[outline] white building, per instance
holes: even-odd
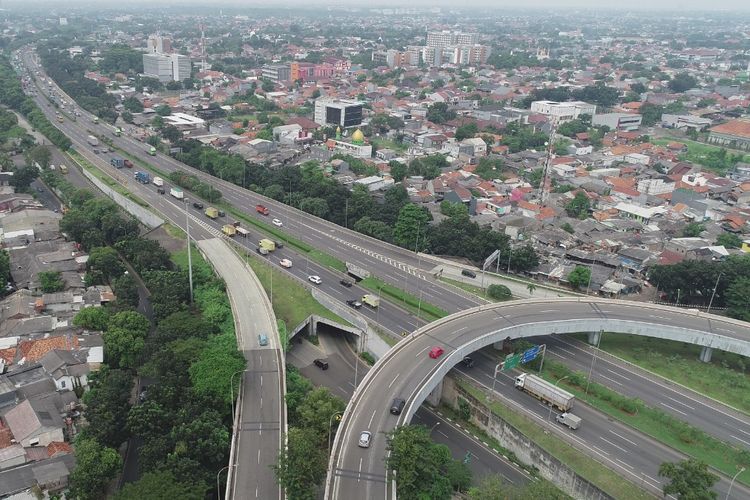
[[[179,54],[163,54],[149,53],[143,55],[144,75],[158,79],[162,82],[177,81],[181,81],[189,77],[191,72],[191,63],[189,57]]]
[[[594,115],[592,119],[592,125],[597,126],[606,126],[610,128],[610,130],[633,131],[637,130],[641,125],[642,119],[642,115],[638,114],[622,113],[607,113]]]
[[[193,129],[197,129],[205,125],[205,120],[194,116],[183,113],[173,113],[162,118],[167,124],[172,125],[182,130]]]
[[[663,114],[661,120],[661,125],[668,128],[685,129],[690,129],[701,130],[712,125],[713,121],[709,119],[690,115],[683,115]]]
[[[365,186],[370,192],[380,190],[394,185],[394,180],[390,177],[370,176],[354,181],[355,184],[359,184]]]
[[[582,101],[558,102],[557,101],[534,101],[531,105],[531,112],[541,114],[552,117],[555,123],[561,123],[579,118],[583,114],[594,116],[596,109],[596,105],[587,103]]]
[[[675,184],[673,180],[667,177],[659,177],[657,178],[643,179],[638,182],[637,188],[638,192],[649,195],[657,195],[674,192]]]
[[[315,102],[314,121],[321,125],[337,125],[343,128],[359,126],[362,122],[362,111],[364,103],[354,100],[339,99],[324,97],[320,97]]]

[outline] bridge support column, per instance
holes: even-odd
[[[699,360],[705,363],[707,363],[711,361],[712,354],[713,348],[709,347],[703,347],[701,350],[699,357]]]
[[[434,407],[439,406],[442,394],[443,384],[443,379],[439,383],[428,396],[426,399],[426,402]]]
[[[601,333],[600,331],[596,331],[594,332],[588,332],[588,342],[589,344],[594,346],[598,346],[601,339]]]

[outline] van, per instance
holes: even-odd
[[[329,366],[328,362],[322,359],[315,359],[313,364],[322,370],[326,370],[330,367]]]
[[[405,400],[400,398],[395,398],[392,403],[390,410],[390,413],[394,415],[400,415],[405,405]]]
[[[465,269],[461,271],[461,274],[464,276],[472,278],[476,278],[476,273],[470,270],[466,269]]]

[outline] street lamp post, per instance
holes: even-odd
[[[741,467],[739,471],[734,475],[730,483],[729,488],[726,495],[725,500],[728,500],[730,495],[733,484],[738,475],[745,471],[746,469],[745,467]]]
[[[186,220],[187,248],[188,256],[188,264],[189,286],[190,300],[191,306],[193,303],[193,282],[192,269],[191,248],[190,229],[189,222],[188,203],[188,199],[184,199],[184,204]]]
[[[239,370],[235,372],[234,372],[230,378],[230,398],[232,406],[232,416],[233,422],[234,424],[235,412],[235,398],[233,388],[233,378],[239,373],[244,373],[244,368],[243,370]]]
[[[566,379],[570,377],[570,375],[566,375],[558,380],[557,381],[554,385],[555,389],[561,381]],[[550,404],[549,414],[548,416],[548,420],[551,420],[552,408],[554,407]]]
[[[601,341],[603,334],[603,330],[600,330],[598,339],[592,360],[589,373],[586,387],[585,394],[588,394],[588,391],[591,380],[592,375],[595,361],[596,361],[596,357]]]
[[[328,443],[328,448],[327,448],[330,454],[331,444],[332,424],[334,417],[338,416],[340,420],[340,418],[342,414],[342,412],[334,412],[336,413],[332,414],[329,420],[329,424]]]
[[[493,379],[492,390],[493,394],[495,390],[496,379],[497,375],[501,368],[503,364],[503,362],[497,364],[494,370]]]
[[[724,271],[720,272],[717,278],[710,300],[708,307],[706,312],[709,313],[718,287],[719,281],[723,273],[723,272]]]
[[[236,467],[236,464],[231,464],[224,467],[218,471],[216,476],[217,488],[217,499],[221,500],[221,493],[219,479],[221,472],[228,469],[232,467]]]

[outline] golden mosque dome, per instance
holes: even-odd
[[[359,129],[358,129],[351,135],[352,142],[360,142],[358,143],[364,142],[364,137],[365,139],[363,132]]]

